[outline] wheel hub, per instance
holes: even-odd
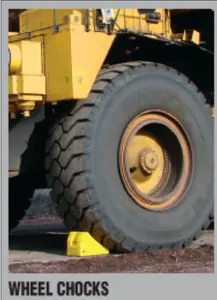
[[[157,153],[150,148],[146,148],[141,152],[140,157],[140,165],[143,171],[149,174],[153,173],[157,168],[159,164],[158,161],[158,157]]]
[[[144,208],[157,211],[168,209],[175,205],[181,198],[187,187],[191,173],[191,150],[186,136],[180,124],[172,116],[159,112],[155,113],[148,113],[138,116],[130,123],[123,136],[120,147],[120,169],[122,180],[127,191],[135,202]]]

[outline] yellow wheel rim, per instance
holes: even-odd
[[[187,188],[190,178],[192,167],[192,155],[189,140],[177,120],[170,115],[158,111],[156,112],[150,112],[138,116],[130,123],[123,135],[120,146],[119,158],[120,172],[125,187],[132,198],[135,202],[144,208],[157,211],[168,209],[175,205],[182,197]]]

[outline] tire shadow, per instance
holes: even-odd
[[[66,256],[66,249],[67,243],[68,233],[61,221],[51,224],[40,224],[40,220],[29,222],[25,225],[25,219],[9,236],[9,251],[13,250],[14,251],[29,251],[44,252],[52,254],[56,254]]]

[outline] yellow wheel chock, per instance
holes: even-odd
[[[109,250],[107,249],[98,242],[87,232],[70,232],[68,236],[67,243],[67,256],[77,256],[75,257],[89,256],[104,255],[109,254]]]

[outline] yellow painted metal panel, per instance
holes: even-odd
[[[45,77],[43,76],[26,76],[28,75],[23,76],[11,75],[13,76],[9,76],[8,85],[8,94],[11,95],[25,94],[32,95],[44,95],[46,94],[45,81]]]
[[[60,32],[56,33],[50,32],[45,39],[45,48],[44,48],[46,60],[45,64],[47,83],[47,102],[52,101],[72,99],[81,99],[87,97],[92,87],[94,81],[110,48],[115,37],[114,35],[108,35],[104,33],[88,32],[84,32],[83,26],[68,24],[70,25],[65,25],[60,28]]]

